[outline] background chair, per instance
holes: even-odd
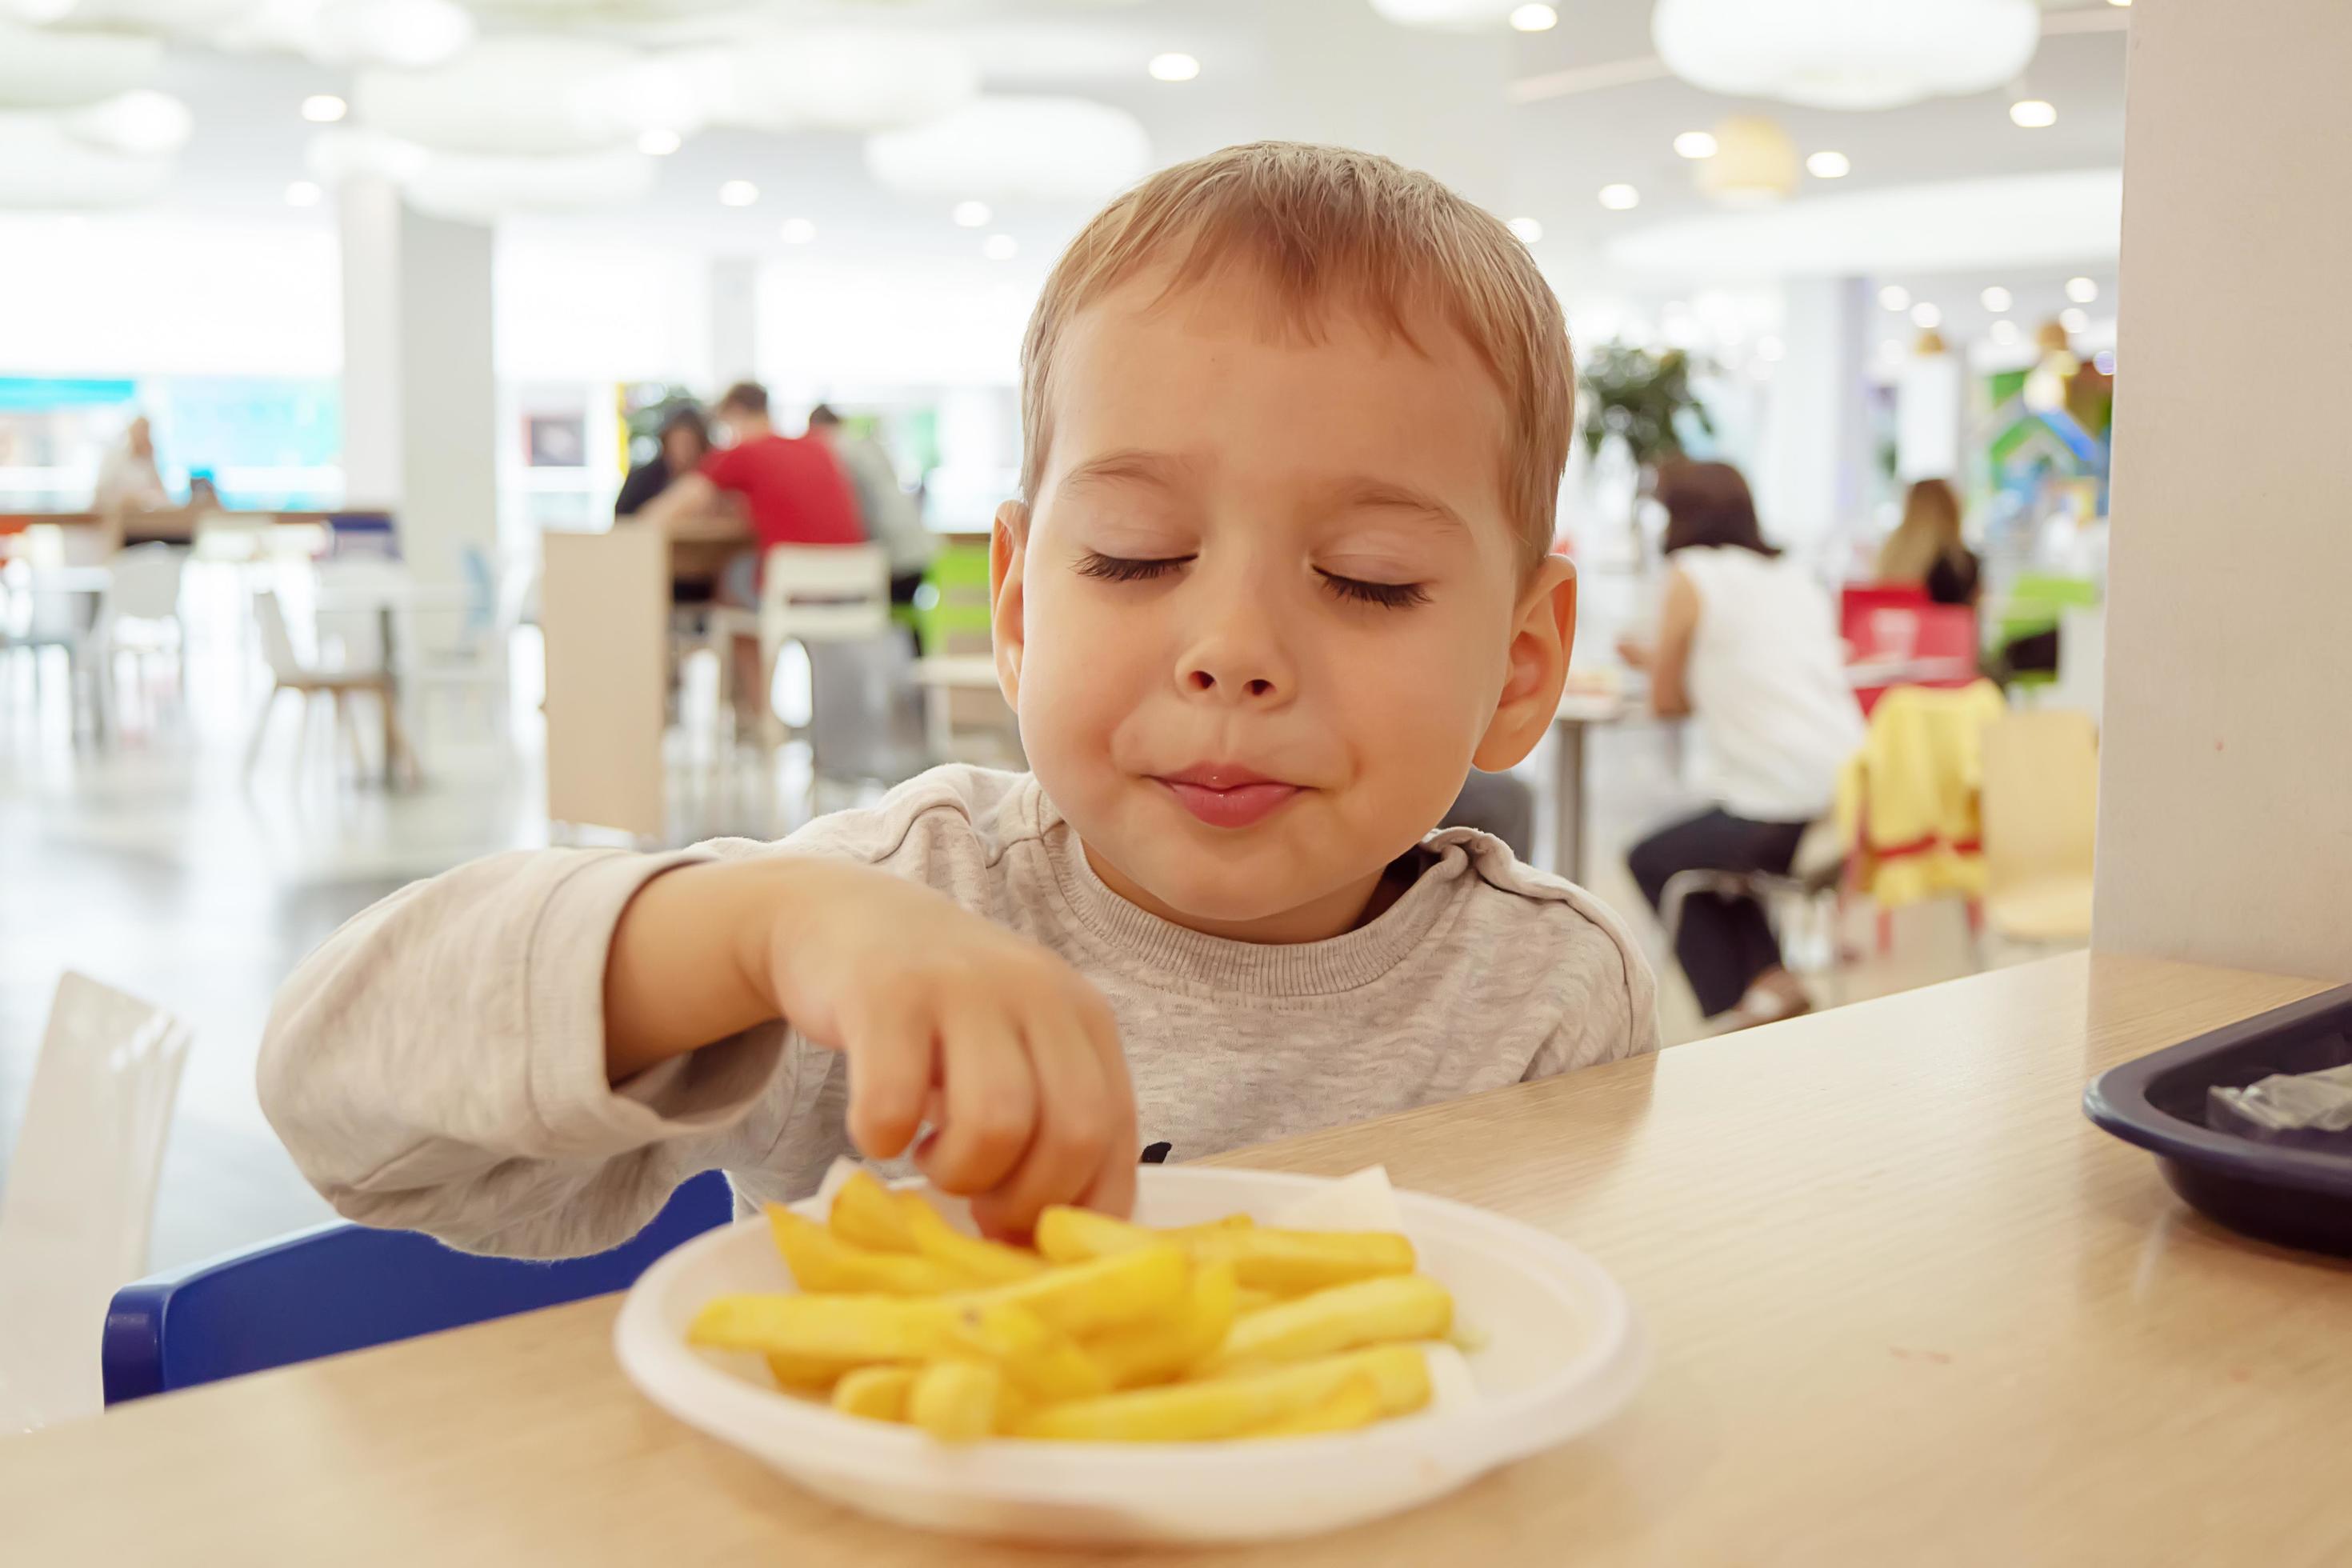
[[[94,633],[102,684],[110,694],[116,662],[126,653],[133,659],[134,689],[144,698],[149,689],[144,676],[148,658],[167,652],[173,659],[179,700],[185,701],[187,633],[179,610],[185,551],[161,543],[131,547],[118,553],[109,563],[109,584]]]
[[[652,1222],[623,1246],[592,1257],[543,1263],[457,1253],[420,1233],[333,1223],[119,1290],[105,1314],[101,1357],[105,1403],[110,1405],[625,1289],[663,1253],[733,1217],[734,1197],[723,1174],[714,1170],[682,1184]]]
[[[1838,1002],[1846,952],[1843,935],[1846,862],[1835,822],[1825,818],[1808,826],[1786,874],[1695,869],[1679,872],[1666,881],[1661,900],[1660,918],[1667,963],[1677,950],[1685,909],[1693,896],[1749,900],[1761,908],[1790,969],[1825,975],[1833,988],[1829,1002]],[[1819,955],[1813,963],[1801,947]]]
[[[1987,925],[2005,941],[2034,943],[2081,942],[2090,935],[2096,799],[2097,745],[2095,725],[2080,712],[2052,709],[2007,713],[1986,727],[1982,739],[1981,812],[1986,881],[1983,907]]]
[[[273,686],[262,707],[247,754],[245,769],[249,775],[258,761],[279,696],[289,690],[299,695],[304,704],[300,737],[307,738],[314,698],[323,693],[331,699],[339,731],[348,736],[356,757],[360,746],[346,704],[352,693],[372,693],[382,705],[384,751],[383,766],[387,779],[404,773],[414,781],[419,771],[402,726],[394,676],[387,668],[325,670],[307,667],[296,652],[280,603],[273,591],[265,590],[254,595],[254,609],[264,655],[273,678]]]
[[[847,642],[878,638],[890,634],[887,555],[872,545],[773,546],[763,555],[758,610],[720,609],[709,616],[709,634],[720,660],[722,700],[733,669],[732,648],[738,637],[756,637],[759,650],[756,706],[763,739],[772,742],[782,735],[772,697],[778,661],[785,643]]]
[[[1867,664],[1877,660],[1916,668],[1899,679],[1856,687],[1856,697],[1867,715],[1888,690],[1901,684],[1948,689],[1964,688],[1978,679],[1979,635],[1977,615],[1971,606],[1934,604],[1920,588],[1848,584],[1841,595],[1841,635],[1850,648],[1849,662]]]
[[[69,972],[58,983],[0,1202],[0,1431],[25,1430],[99,1411],[102,1402],[91,1334],[110,1294],[144,1269],[157,1179],[190,1035],[184,1024],[143,1002]]]

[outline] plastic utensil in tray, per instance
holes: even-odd
[[[2211,1089],[2243,1088],[2271,1075],[2311,1073],[2352,1063],[2352,986],[2344,986],[2232,1025],[2106,1070],[2087,1087],[2084,1110],[2101,1129],[2155,1153],[2167,1182],[2189,1204],[2231,1229],[2284,1245],[2352,1256],[2352,1132],[2265,1139],[2223,1129],[2226,1121],[2209,1107]]]

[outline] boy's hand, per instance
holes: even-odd
[[[917,1166],[941,1190],[972,1197],[975,1218],[990,1232],[1025,1234],[1044,1206],[1076,1202],[1123,1215],[1132,1208],[1139,1149],[1133,1094],[1110,1009],[1097,992],[1061,958],[919,886],[859,865],[781,858],[758,866],[778,878],[764,929],[743,933],[746,976],[812,1042],[844,1052],[850,1068],[849,1131],[857,1149],[873,1159],[898,1156],[928,1120],[935,1131],[916,1152]]]

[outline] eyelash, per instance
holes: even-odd
[[[1426,603],[1429,595],[1422,584],[1376,584],[1318,571],[1318,575],[1339,598],[1391,608],[1404,608]],[[1089,552],[1079,565],[1081,574],[1108,582],[1128,583],[1156,579],[1193,560],[1194,556],[1159,558],[1119,558]]]

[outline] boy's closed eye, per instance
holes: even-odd
[[[1429,596],[1426,584],[1353,576],[1318,566],[1316,574],[1337,597],[1351,602],[1400,609],[1426,602]],[[1167,577],[1197,559],[1195,554],[1153,557],[1126,557],[1088,551],[1081,557],[1077,570],[1084,575],[1112,583],[1135,583]]]

